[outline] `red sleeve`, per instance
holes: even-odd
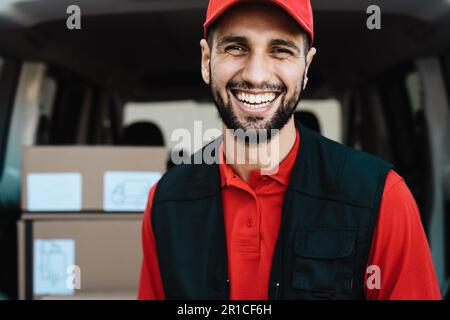
[[[403,179],[395,172],[391,170],[387,176],[379,212],[378,221],[375,229],[368,261],[368,266],[378,266],[366,274],[365,279],[366,299],[389,299],[398,300],[409,299],[424,300],[441,299],[438,283],[436,277],[429,247],[421,221],[417,205],[411,193]],[[380,280],[377,285],[375,275],[379,269]]]
[[[138,297],[139,300],[163,300],[165,297],[161,279],[156,249],[156,244],[151,223],[151,209],[154,195],[157,185],[155,184],[150,191],[146,209],[143,217],[142,228],[142,237],[143,259],[140,279],[140,283]]]

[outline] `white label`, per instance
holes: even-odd
[[[82,207],[82,177],[80,173],[29,173],[27,176],[27,209],[30,211],[81,211]]]
[[[103,198],[103,206],[105,211],[129,211],[144,212],[148,198],[148,194],[151,188],[161,177],[163,173],[157,172],[126,172],[110,171],[104,173]]]
[[[33,254],[34,258],[33,269],[33,291],[34,295],[73,295],[75,290],[74,288],[68,285],[68,277],[71,275],[67,271],[69,267],[75,264],[75,240],[71,239],[51,239],[47,240],[37,239],[34,242],[34,250]]]

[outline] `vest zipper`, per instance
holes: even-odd
[[[277,300],[278,298],[280,283],[278,282],[274,282],[273,287],[274,292],[273,296],[273,300]]]

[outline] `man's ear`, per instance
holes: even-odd
[[[209,46],[206,40],[202,39],[200,42],[201,50],[201,69],[202,77],[205,83],[208,85],[210,84],[210,57],[211,51]]]
[[[308,74],[309,68],[317,51],[316,48],[312,47],[308,52],[306,58],[306,63],[304,76],[303,87],[303,91],[306,87],[308,82]]]

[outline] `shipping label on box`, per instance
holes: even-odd
[[[148,198],[148,194],[151,188],[161,178],[162,174],[161,172],[143,172],[121,171],[109,171],[104,173],[104,183],[103,188],[104,192],[103,201],[103,209],[106,211],[129,211],[144,212]]]
[[[75,263],[75,240],[71,239],[35,239],[34,244],[33,293],[35,295],[74,295],[75,289],[72,284],[70,269]]]
[[[29,211],[80,211],[82,207],[82,177],[80,173],[74,172],[69,172],[65,173],[27,173],[27,206]]]

